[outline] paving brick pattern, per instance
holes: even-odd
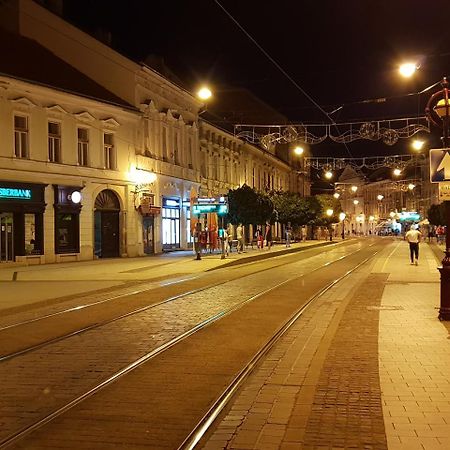
[[[378,325],[379,313],[376,308],[380,303],[386,275],[371,274],[355,293],[345,312],[330,348],[317,385],[311,412],[307,423],[303,444],[303,449],[330,448],[366,448],[383,450],[387,448],[382,409],[380,384],[378,374]]]
[[[169,303],[158,309],[154,309],[56,344],[10,361],[0,364],[0,376],[2,380],[2,395],[0,399],[0,435],[3,437],[54,409],[103,379],[110,374],[210,315],[221,311],[259,293],[261,289],[276,285],[292,276],[297,276],[330,259],[326,251],[317,256],[281,268],[255,274],[250,284],[249,279],[237,280],[185,298],[181,303]]]

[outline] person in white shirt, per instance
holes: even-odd
[[[423,234],[417,230],[417,225],[412,225],[409,231],[406,233],[405,238],[409,244],[410,250],[410,257],[411,265],[415,264],[416,266],[418,265],[419,249],[419,243]]]

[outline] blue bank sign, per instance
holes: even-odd
[[[31,189],[12,188],[6,187],[1,187],[0,185],[0,199],[6,199],[31,200],[32,196],[32,192]]]

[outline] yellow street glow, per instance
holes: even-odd
[[[352,186],[351,189],[351,191],[355,193],[358,189],[358,187],[356,186]]]
[[[346,218],[346,214],[343,212],[342,211],[339,215],[340,222],[341,221],[342,221]]]
[[[331,179],[333,175],[334,174],[330,171],[326,171],[325,174],[325,178],[327,179]]]
[[[393,171],[393,173],[396,177],[397,176],[401,175],[402,172],[401,171],[399,168],[395,168]]]
[[[412,144],[413,149],[418,151],[422,150],[423,147],[425,143],[423,140],[415,139]]]
[[[332,210],[334,209],[327,209],[326,212],[327,216],[331,217],[332,216],[334,211]]]
[[[340,194],[336,192],[333,194],[334,198],[338,199],[340,196]]]
[[[413,190],[416,186],[412,183],[411,182],[408,186],[409,191],[410,190]]]
[[[212,95],[212,93],[210,89],[206,87],[202,87],[197,93],[198,97],[203,100],[205,100],[209,99]]]
[[[412,76],[415,72],[417,69],[417,67],[415,63],[405,63],[399,66],[399,73],[404,77],[408,78]]]
[[[377,198],[379,201],[383,200],[384,196],[380,194],[377,196]]]
[[[300,146],[296,146],[294,149],[294,153],[299,156],[303,154],[304,152],[304,148]]]
[[[353,200],[354,205],[358,205],[359,203],[359,201],[355,199],[354,202]]]

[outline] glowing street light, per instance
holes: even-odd
[[[419,139],[415,139],[412,143],[411,145],[414,150],[419,151],[423,149],[425,142],[425,141]]]
[[[296,146],[293,151],[294,151],[294,153],[298,156],[299,156],[303,155],[304,151],[304,148],[300,146]]]
[[[353,199],[353,203],[355,206],[359,204],[359,200],[355,199],[354,201]]]
[[[408,184],[408,188],[410,191],[414,190],[415,186],[416,188],[415,184],[411,183]]]
[[[333,194],[333,196],[336,200],[337,199],[340,197],[340,193],[336,192]]]
[[[326,179],[331,179],[333,177],[333,173],[329,170],[327,170],[324,175]]]
[[[383,200],[384,196],[380,194],[378,195],[377,196],[377,200],[379,201]]]
[[[400,176],[402,172],[399,168],[395,168],[393,171],[394,176]]]
[[[333,209],[328,209],[326,210],[326,214],[329,218],[330,217],[332,216],[334,212]]]
[[[342,211],[339,215],[339,220],[341,221],[345,220],[346,216],[347,215],[343,212]]]
[[[416,71],[418,68],[415,63],[408,62],[408,63],[401,64],[399,67],[399,74],[406,78],[410,78]]]
[[[358,187],[354,185],[351,187],[351,190],[354,194],[358,189]]]
[[[201,100],[209,100],[207,99],[211,98],[212,94],[211,90],[207,87],[205,86],[201,88],[198,90],[197,95]]]

